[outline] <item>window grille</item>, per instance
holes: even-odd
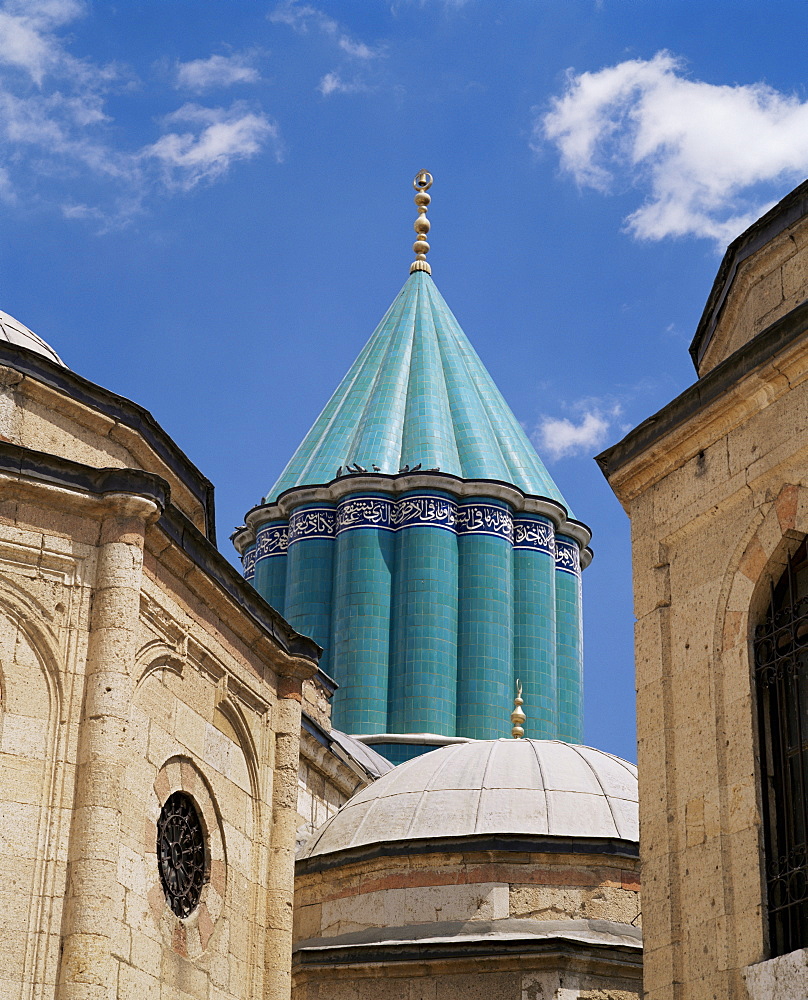
[[[203,887],[207,879],[207,869],[204,831],[196,808],[190,797],[179,791],[169,796],[161,811],[157,828],[157,854],[161,883],[167,900],[174,913],[181,918],[189,916],[198,905]]]
[[[771,584],[770,605],[764,622],[755,629],[754,657],[759,719],[759,733],[770,952],[773,957],[808,945],[808,550],[805,541],[790,558],[779,582]]]

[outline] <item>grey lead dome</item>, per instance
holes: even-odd
[[[635,765],[598,749],[556,741],[503,739],[465,743],[441,748],[399,765],[352,798],[312,835],[298,857],[314,857],[379,843],[501,834],[564,838],[639,840],[637,772]]]
[[[9,343],[26,348],[39,354],[51,361],[63,367],[67,367],[54,350],[40,337],[12,316],[0,310],[0,339]]]

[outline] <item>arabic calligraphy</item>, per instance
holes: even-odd
[[[257,559],[285,555],[287,550],[289,538],[289,525],[283,522],[263,526],[257,533],[256,547]]]
[[[555,555],[555,540],[553,526],[549,521],[527,518],[516,518],[514,522],[514,548],[522,550],[533,550],[542,552],[551,556]]]
[[[460,505],[457,511],[456,528],[458,534],[466,534],[470,533],[491,535],[503,538],[512,542],[514,534],[514,525],[512,517],[508,511],[502,508],[491,504],[477,503],[469,503]]]
[[[373,528],[394,531],[393,518],[395,503],[391,500],[380,498],[354,498],[342,502],[337,510],[336,525],[336,534],[356,528]]]
[[[245,552],[242,558],[244,575],[245,580],[250,581],[254,578],[255,572],[255,565],[257,557],[256,547],[254,547]]]
[[[580,560],[578,547],[575,544],[556,539],[555,554],[556,569],[578,576],[580,573]]]
[[[262,526],[257,533],[256,545],[243,556],[244,575],[249,581],[253,578],[257,561],[267,558],[286,555],[289,545],[305,539],[332,539],[346,531],[365,528],[394,532],[416,526],[432,526],[461,535],[481,534],[502,538],[510,542],[515,549],[541,552],[554,558],[557,570],[580,576],[580,553],[576,542],[555,539],[554,526],[548,519],[534,516],[513,516],[509,510],[491,503],[476,501],[459,504],[448,498],[427,495],[403,497],[397,501],[387,497],[355,495],[342,500],[336,510],[332,507],[313,507],[295,511],[291,516],[289,523],[276,521]]]
[[[291,515],[289,525],[288,546],[303,539],[330,539],[334,537],[336,516],[333,508],[310,508],[296,511]]]
[[[412,496],[400,499],[394,509],[392,519],[396,530],[417,526],[433,526],[454,531],[456,522],[457,506],[454,502],[446,499],[429,496]]]

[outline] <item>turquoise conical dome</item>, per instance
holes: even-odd
[[[515,485],[527,494],[549,497],[569,507],[428,273],[419,270],[412,274],[266,498],[271,503],[284,491],[299,486],[330,482],[340,469],[355,465],[393,475],[405,468],[436,469],[463,479],[494,479]]]
[[[339,683],[332,702],[334,725],[374,744],[394,762],[456,738],[491,739],[510,733],[515,680],[523,683],[528,736],[580,742],[582,721],[581,569],[590,557],[588,528],[578,522],[427,272],[415,269],[262,504],[252,510],[235,539],[254,587],[299,631],[312,636],[324,648],[320,666]]]

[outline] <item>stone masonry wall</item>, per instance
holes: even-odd
[[[509,917],[543,920],[574,919],[603,919],[638,925],[640,920],[638,863],[631,859],[580,855],[516,854],[508,852],[421,855],[409,857],[387,857],[296,876],[295,940],[336,935],[373,928],[437,921],[493,920]]]
[[[680,424],[609,478],[631,515],[634,583],[641,847],[643,862],[644,974],[648,1000],[711,1000],[715,997],[746,997],[745,970],[766,958],[757,743],[750,639],[768,601],[769,580],[780,576],[786,555],[808,532],[808,405],[808,348],[803,337]],[[758,274],[770,274],[771,255],[764,253]]]
[[[808,298],[808,218],[803,218],[788,228],[757,253],[743,261],[739,266],[714,332],[712,340],[699,367],[699,375],[703,376],[720,362],[771,324]]]
[[[282,1000],[289,997],[294,842],[301,693],[288,655],[259,653],[256,628],[245,619],[242,633],[226,598],[152,524],[158,512],[151,500],[121,495],[97,499],[53,485],[0,478],[0,863],[0,1000]],[[159,880],[156,821],[167,798],[180,789],[193,799],[205,830],[208,877],[199,906],[183,921],[171,912]],[[290,678],[273,673],[273,655]]]

